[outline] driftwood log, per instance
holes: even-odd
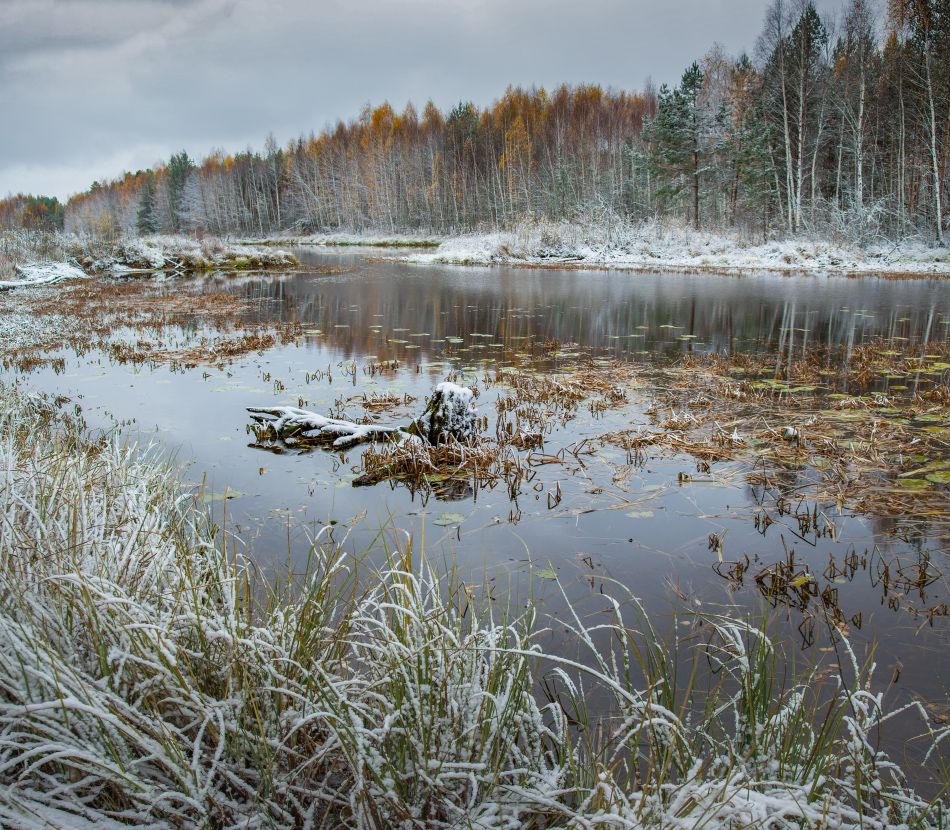
[[[422,415],[405,426],[394,425],[362,424],[328,417],[296,407],[249,407],[248,411],[255,423],[254,430],[259,442],[267,442],[292,449],[316,446],[325,446],[340,449],[364,442],[416,440],[433,446],[452,440],[463,442],[473,441],[478,435],[476,411],[473,402],[474,395],[471,389],[444,381],[436,387]]]

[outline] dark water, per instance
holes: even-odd
[[[691,275],[416,266],[373,259],[360,252],[338,255],[303,251],[302,259],[336,272],[209,282],[209,289],[233,291],[248,299],[250,320],[298,322],[303,334],[293,343],[239,359],[222,370],[202,366],[189,370],[116,365],[100,352],[67,357],[65,372],[38,371],[26,382],[79,400],[92,424],[132,418],[143,439],[157,436],[212,493],[237,492],[226,503],[228,527],[247,541],[252,556],[265,567],[305,561],[308,536],[335,521],[334,538],[344,538],[352,517],[365,513],[346,541],[355,552],[369,547],[380,528],[400,528],[431,560],[455,562],[467,580],[524,597],[529,591],[556,615],[562,604],[554,573],[581,610],[596,614],[602,579],[617,579],[641,597],[661,629],[671,627],[674,614],[735,604],[758,611],[764,604],[751,579],[736,589],[716,574],[708,536],[723,534],[730,559],[748,555],[760,568],[785,557],[788,549],[820,575],[832,557],[868,551],[868,567],[837,581],[842,611],[862,621],[851,633],[862,654],[875,641],[883,683],[902,665],[896,695],[946,703],[950,667],[947,617],[928,619],[919,612],[948,599],[944,575],[894,611],[884,602],[876,568],[882,562],[915,562],[927,554],[941,573],[949,569],[945,550],[925,535],[903,540],[890,533],[887,523],[849,513],[841,519],[837,538],[801,539],[780,523],[760,534],[752,523],[757,496],[741,475],[729,476],[730,464],[713,465],[715,482],[678,483],[679,472],[695,472],[695,458],[657,453],[615,481],[626,454],[608,446],[579,464],[544,466],[514,504],[504,486],[455,501],[428,500],[400,486],[351,487],[361,452],[276,455],[248,446],[246,406],[290,404],[352,417],[363,413],[350,396],[392,392],[420,399],[391,417],[402,422],[421,409],[424,396],[453,369],[477,376],[517,361],[528,343],[557,339],[563,353],[633,361],[648,366],[686,351],[796,351],[818,343],[857,344],[880,336],[898,344],[948,339],[950,293],[945,282],[815,277]],[[596,417],[585,410],[547,438],[547,453],[621,427],[647,423],[648,387],[630,396],[630,404]],[[778,609],[779,625],[794,646],[807,648],[796,609]],[[364,370],[368,363],[399,360],[399,371],[372,376]],[[479,397],[480,411],[494,419],[494,386]],[[559,486],[562,500],[551,508],[547,494]],[[546,358],[549,369],[571,358]],[[225,501],[214,500],[214,511],[221,518]]]

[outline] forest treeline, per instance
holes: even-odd
[[[942,242],[948,193],[946,170],[950,146],[950,0],[889,0],[884,8],[868,0],[847,0],[833,19],[822,17],[809,0],[772,0],[754,55],[728,56],[717,46],[685,70],[678,85],[627,92],[586,85],[553,90],[511,88],[489,108],[463,103],[444,113],[430,102],[419,112],[410,104],[398,113],[388,104],[365,109],[357,120],[280,145],[271,137],[260,152],[212,153],[197,164],[180,152],[165,164],[100,184],[68,200],[62,220],[66,230],[106,235],[165,232],[262,235],[285,231],[459,231],[509,225],[533,216],[586,222],[619,215],[631,221],[672,216],[700,228],[738,227],[753,232],[818,233],[862,238],[919,234]],[[0,222],[9,223],[16,212],[0,208]]]
[[[0,200],[0,229],[19,229],[43,231],[51,231],[62,230],[64,226],[65,206],[55,197],[36,196],[24,194],[18,194]]]

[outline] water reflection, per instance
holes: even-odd
[[[276,314],[319,331],[347,358],[366,357],[424,359],[450,352],[484,360],[492,347],[517,351],[523,339],[555,340],[618,355],[653,355],[696,350],[737,351],[780,350],[789,356],[818,344],[852,346],[877,336],[896,342],[925,342],[948,336],[950,305],[939,280],[889,280],[878,278],[688,275],[587,271],[557,271],[505,268],[434,268],[387,262],[365,262],[352,255],[352,273],[244,283],[245,296],[260,306],[262,320]],[[463,338],[465,344],[451,344],[446,338]],[[491,335],[491,339],[478,343],[478,335]],[[311,262],[327,256],[310,253]]]
[[[336,521],[340,538],[350,517],[365,512],[367,517],[347,538],[355,552],[369,547],[381,527],[396,524],[432,557],[454,560],[471,581],[534,595],[556,613],[560,589],[547,578],[526,579],[531,563],[559,576],[571,598],[584,601],[606,576],[630,585],[659,617],[733,602],[757,609],[764,595],[757,574],[793,557],[795,575],[805,565],[823,582],[764,597],[786,616],[789,636],[808,646],[816,633],[801,629],[801,604],[814,603],[826,587],[836,591],[842,619],[860,645],[879,641],[879,662],[902,660],[902,686],[907,695],[944,693],[950,665],[931,658],[948,646],[946,618],[928,611],[947,601],[946,554],[929,531],[902,538],[895,520],[852,513],[835,514],[835,533],[802,532],[794,511],[782,514],[727,461],[700,475],[694,458],[650,450],[634,461],[621,447],[605,445],[566,464],[549,465],[513,504],[503,486],[442,504],[392,483],[353,489],[360,451],[271,456],[248,446],[246,405],[302,404],[322,413],[355,414],[359,394],[421,399],[452,370],[479,377],[485,369],[523,365],[527,353],[540,356],[534,364],[556,367],[583,355],[653,365],[685,353],[746,352],[766,356],[784,370],[815,345],[852,347],[882,337],[895,348],[948,340],[950,297],[941,281],[774,276],[739,277],[611,272],[426,267],[303,250],[301,258],[323,269],[318,273],[207,282],[207,291],[235,293],[247,303],[231,323],[299,323],[297,340],[224,363],[190,370],[118,364],[103,351],[66,355],[62,373],[46,368],[30,376],[29,383],[77,399],[94,422],[134,418],[141,437],[159,436],[214,493],[240,493],[227,502],[228,523],[263,566],[305,561],[309,535]],[[641,388],[626,406],[595,415],[585,412],[552,432],[545,449],[550,453],[609,432],[649,423],[650,388]],[[182,341],[205,334],[205,321],[176,319]],[[787,469],[783,488],[793,492],[811,472]],[[486,388],[479,402],[485,414],[493,413],[493,390]],[[765,507],[774,520],[764,528],[755,521]],[[881,379],[881,384],[913,385],[918,379]],[[455,523],[438,523],[445,513],[460,514]],[[388,371],[368,371],[368,367],[395,361]],[[558,488],[555,507],[545,494]],[[402,418],[419,404],[392,414]]]

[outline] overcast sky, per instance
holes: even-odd
[[[676,80],[684,67],[718,41],[728,52],[753,51],[767,0],[0,0],[0,195],[22,191],[66,197],[99,179],[152,165],[182,147],[198,158],[214,147],[232,151],[261,146],[269,131],[281,142],[358,114],[364,103],[388,100],[399,110],[410,99],[420,108],[431,97],[442,109],[464,99],[488,105],[510,84],[554,86],[560,83],[596,82],[617,88],[638,89],[649,75],[658,83]],[[835,0],[821,0],[823,10],[837,7]]]

